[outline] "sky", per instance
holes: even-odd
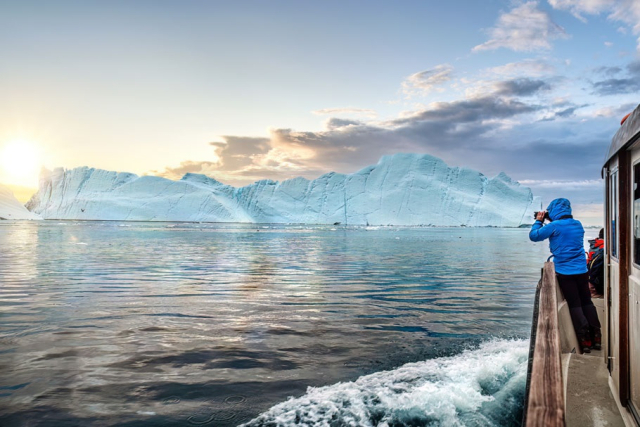
[[[473,168],[491,177],[502,171],[529,188],[547,204],[557,196],[571,199],[577,218],[592,226],[602,223],[603,183],[599,177],[605,154],[623,116],[638,106],[640,87],[640,0],[563,0],[339,1],[52,1],[0,1],[0,182],[10,186],[24,201],[37,186],[39,168],[86,166],[179,179],[185,172],[202,173],[238,187],[265,178],[280,180],[301,176],[312,179],[330,171],[350,173],[377,162],[382,155],[403,152],[427,153],[442,158],[448,165]]]

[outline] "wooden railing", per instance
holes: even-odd
[[[553,262],[545,262],[541,279],[538,285],[532,330],[529,371],[527,389],[527,400],[525,404],[524,425],[528,427],[533,426],[549,427],[564,426],[565,410],[564,403],[561,354],[559,329],[555,271]]]

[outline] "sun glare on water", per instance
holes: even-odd
[[[6,183],[18,185],[31,186],[37,184],[40,162],[38,149],[36,145],[27,141],[12,141],[0,147],[0,167],[2,168],[0,176],[3,176]]]

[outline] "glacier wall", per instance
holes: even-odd
[[[351,174],[328,173],[314,180],[296,178],[280,182],[264,180],[239,188],[226,185],[204,175],[186,174],[179,182],[153,176],[139,176],[84,167],[67,170],[59,168],[41,173],[39,190],[27,204],[28,209],[46,219],[234,222],[332,224],[337,222],[347,225],[405,225],[514,227],[532,222],[533,209],[540,209],[540,200],[529,190],[502,173],[492,179],[468,168],[452,168],[436,157],[420,154],[396,154],[382,157],[378,163]]]
[[[19,220],[32,220],[43,219],[26,209],[15,197],[12,191],[8,188],[0,184],[0,220],[10,220],[14,219]]]

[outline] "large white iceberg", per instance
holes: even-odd
[[[16,199],[12,191],[8,188],[0,184],[0,220],[12,220],[10,219],[23,220],[25,219],[30,220],[42,219],[39,216],[31,212]]]
[[[467,168],[450,168],[441,160],[430,155],[416,154],[397,154],[383,157],[378,163],[351,174],[328,173],[314,180],[297,178],[281,182],[262,180],[241,188],[226,185],[204,175],[188,174],[178,181],[152,176],[142,176],[83,167],[67,170],[60,168],[42,173],[39,190],[27,204],[28,209],[46,219],[233,222],[367,225],[495,226],[500,227],[515,227],[532,222],[533,210],[540,207],[540,199],[533,196],[531,190],[513,181],[503,173],[491,178]]]

